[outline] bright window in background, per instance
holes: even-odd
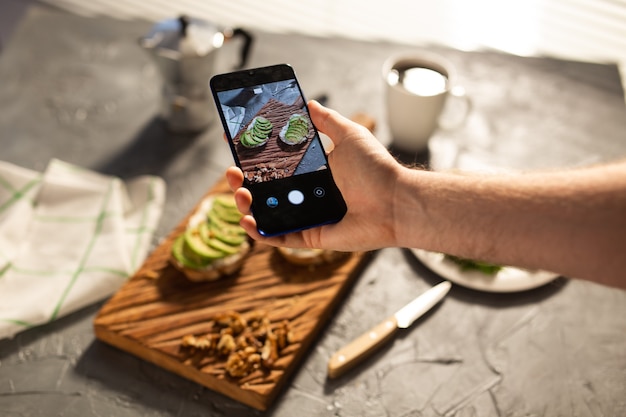
[[[178,0],[174,2],[165,0],[41,0],[80,15],[93,16],[102,15],[120,19],[141,19],[155,21],[185,13],[221,24],[275,32],[301,33],[319,36],[335,36],[367,40],[382,40],[421,46],[435,43],[467,50],[482,48],[490,48],[522,55],[544,54],[575,59],[626,63],[626,0],[299,0]]]
[[[531,55],[536,52],[540,34],[540,15],[539,4],[542,0],[474,0],[472,1],[456,1],[449,5],[448,13],[453,24],[451,26],[450,43],[458,48],[467,50],[485,47],[520,55]]]

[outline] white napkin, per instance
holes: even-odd
[[[43,174],[0,161],[0,339],[10,337],[25,329],[49,322],[111,295],[142,263],[150,248],[151,239],[162,213],[165,196],[165,182],[159,177],[143,176],[124,183],[118,178],[106,176],[57,160],[52,160]]]
[[[240,130],[242,122],[245,116],[245,107],[235,107],[221,106],[226,115],[226,120],[231,137],[235,137],[238,131]]]

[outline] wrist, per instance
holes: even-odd
[[[392,198],[392,202],[390,205],[393,209],[392,217],[395,240],[394,245],[398,247],[415,247],[420,246],[420,242],[427,226],[428,210],[424,191],[429,185],[429,172],[420,169],[410,168],[404,166],[400,166],[396,177],[397,179]]]

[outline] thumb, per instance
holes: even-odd
[[[319,131],[327,135],[333,142],[335,146],[339,145],[345,138],[353,134],[355,126],[359,126],[358,124],[343,116],[336,111],[325,107],[315,100],[311,100],[308,104],[309,112],[313,123]]]

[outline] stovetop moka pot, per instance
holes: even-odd
[[[182,16],[178,18],[164,20],[155,24],[149,33],[140,39],[140,45],[150,52],[160,70],[164,80],[161,113],[171,131],[178,133],[187,133],[203,131],[214,120],[216,116],[209,87],[209,80],[214,74],[218,52],[225,44],[236,37],[243,38],[240,48],[240,61],[234,69],[243,68],[246,64],[253,41],[252,35],[240,28],[223,27],[201,19]]]

